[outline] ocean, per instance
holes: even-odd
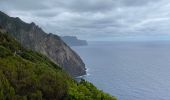
[[[87,70],[87,75],[83,77],[92,83],[100,89],[118,98],[118,100],[170,100],[170,41],[116,41],[112,42],[89,42],[89,46],[82,46],[72,47],[80,56],[86,64]]]

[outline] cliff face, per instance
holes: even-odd
[[[86,74],[85,64],[83,62],[79,56],[68,46],[61,40],[59,36],[52,34],[48,34],[43,31],[43,30],[33,23],[29,24],[28,24],[17,18],[10,17],[2,12],[0,12],[0,26],[6,30],[8,31],[6,32],[12,33],[11,35],[13,36],[25,47],[42,53],[48,57],[54,62],[57,64],[58,64],[71,75],[74,76],[78,76]]]

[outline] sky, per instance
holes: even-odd
[[[80,39],[95,40],[114,40],[114,38],[127,37],[150,37],[157,36],[155,37],[162,36],[160,37],[166,36],[170,36],[170,0],[0,0],[0,10],[14,17],[18,17],[25,21],[29,23],[34,22],[41,27],[48,33],[52,33],[63,36],[67,35],[71,35],[79,37]]]

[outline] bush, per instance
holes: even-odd
[[[70,84],[70,86],[69,90],[68,95],[65,99],[66,100],[117,100],[116,98],[99,90],[92,84],[82,79],[80,83],[75,83],[77,82]]]
[[[10,52],[11,51],[2,46],[0,46],[0,56],[1,58],[6,57],[12,55],[12,53]]]

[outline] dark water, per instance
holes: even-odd
[[[165,41],[159,42],[161,41],[153,42],[90,42],[88,46],[80,47],[73,47],[82,58],[84,61],[88,69],[88,74],[85,78],[94,84],[100,89],[113,95],[117,96],[119,100],[170,100],[170,41]]]

